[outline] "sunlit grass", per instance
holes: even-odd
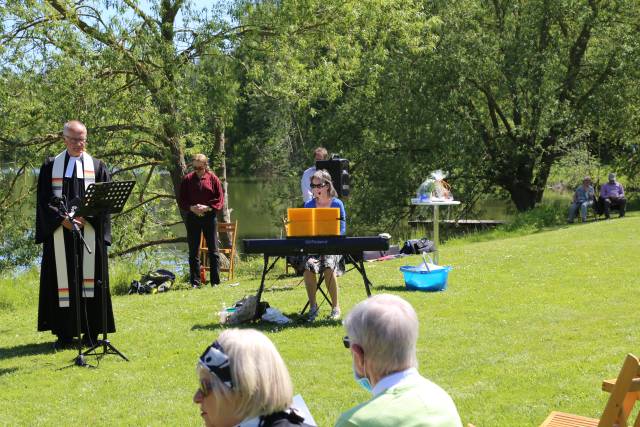
[[[459,239],[442,247],[441,261],[454,267],[445,293],[405,292],[399,266],[419,263],[419,256],[367,264],[367,272],[375,286],[374,293],[391,292],[410,300],[420,317],[419,363],[421,372],[450,392],[464,421],[480,426],[537,426],[555,409],[598,418],[608,396],[599,390],[602,379],[616,376],[626,352],[640,353],[637,307],[640,285],[637,267],[640,263],[640,217],[632,215],[622,220],[600,221],[582,225],[542,227],[529,232],[517,231],[483,241]],[[115,296],[113,300],[118,332],[110,336],[114,345],[132,360],[126,363],[114,355],[104,358],[97,369],[63,368],[76,354],[72,351],[52,352],[53,335],[35,332],[37,312],[37,271],[0,280],[0,425],[201,425],[198,412],[190,400],[196,385],[194,367],[197,356],[219,333],[217,313],[223,303],[230,304],[257,289],[263,259],[256,257],[241,262],[236,279],[217,288],[181,289],[158,295]],[[353,381],[350,357],[340,340],[344,333],[339,323],[323,320],[311,325],[299,323],[285,328],[258,324],[277,345],[290,369],[297,392],[302,393],[320,426],[330,426],[341,412],[368,397]],[[304,305],[305,293],[298,277],[274,278],[285,270],[281,263],[269,278],[263,299],[292,317]],[[353,271],[340,279],[341,303],[344,313],[366,295],[359,275]],[[126,283],[142,272],[114,265],[111,272]],[[321,316],[330,314],[326,303],[321,308]]]

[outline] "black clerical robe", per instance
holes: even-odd
[[[69,279],[69,287],[70,307],[59,307],[53,232],[62,224],[62,217],[50,207],[54,194],[52,188],[52,177],[54,158],[47,158],[41,168],[38,179],[36,225],[36,243],[43,243],[43,250],[40,280],[38,320],[38,331],[50,331],[60,337],[70,337],[77,336],[76,316],[76,274],[74,268],[76,264],[73,249],[73,237],[71,231],[64,229],[64,241],[66,252],[67,275]],[[110,219],[108,215],[102,222],[103,228],[101,235],[98,235],[98,218],[86,218],[96,231],[95,284],[95,292],[92,298],[80,297],[81,331],[95,336],[103,332],[102,305],[106,303],[107,313],[107,332],[115,332],[115,326],[108,283],[108,275],[106,245],[110,245],[111,239]],[[83,196],[85,191],[84,179],[78,177],[74,167],[73,178],[64,178],[62,193],[69,205]],[[110,182],[110,176],[106,165],[100,160],[93,158],[95,174],[95,182]],[[83,244],[78,240],[77,250],[79,257],[78,266],[80,282],[82,284]],[[102,301],[102,285],[106,284],[106,301]],[[66,170],[70,155],[66,152],[63,173]]]

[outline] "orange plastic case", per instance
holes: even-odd
[[[340,208],[288,208],[287,213],[288,218],[287,225],[287,237],[331,236],[336,236],[340,235]]]

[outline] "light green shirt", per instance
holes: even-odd
[[[364,427],[463,427],[454,403],[448,394],[440,387],[416,373],[404,379],[396,385],[391,387],[368,401],[353,408],[342,414],[336,423],[335,427],[357,426]]]

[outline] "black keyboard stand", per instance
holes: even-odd
[[[371,288],[373,285],[371,281],[367,277],[362,255],[342,254],[345,260],[345,263],[352,264],[354,269],[358,271],[362,277],[365,287],[367,297],[371,296]],[[261,301],[261,297],[264,290],[265,280],[267,275],[273,268],[279,259],[283,257],[282,255],[276,255],[269,265],[270,255],[265,253],[263,256],[264,262],[262,275],[260,285],[257,293],[256,312],[254,316],[254,320],[258,320],[258,308]],[[321,271],[317,285],[317,289],[322,295],[326,301],[330,303],[330,299],[321,286],[324,280],[324,275]],[[302,316],[309,306],[309,302],[308,300],[300,313]]]

